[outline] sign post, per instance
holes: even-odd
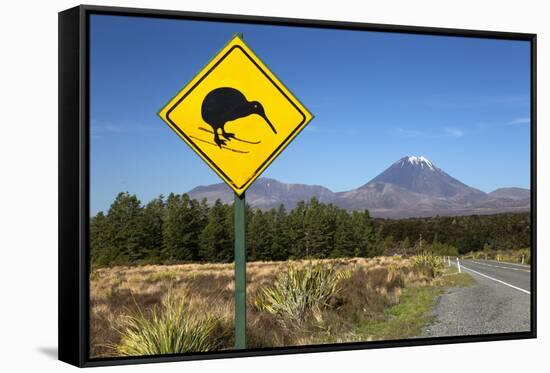
[[[235,297],[235,349],[246,349],[246,206],[245,191],[240,196],[235,192],[234,203],[234,238],[235,236],[234,249]],[[236,34],[242,38],[243,34]]]
[[[235,295],[235,349],[246,349],[246,264],[245,223],[245,210],[246,206],[245,197],[245,192],[240,195],[235,194],[234,203],[234,228],[235,238],[234,247]]]
[[[235,349],[246,349],[246,294],[245,191],[314,117],[305,107],[244,42],[241,35],[235,35],[202,70],[157,113],[184,142],[234,191],[235,306]]]

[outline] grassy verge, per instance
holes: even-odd
[[[398,304],[385,309],[383,318],[376,320],[370,320],[362,322],[356,331],[358,340],[377,340],[400,339],[415,337],[421,334],[423,329],[434,321],[434,317],[432,312],[435,301],[437,297],[445,293],[448,288],[457,287],[471,286],[475,281],[471,276],[465,273],[457,273],[456,269],[448,268],[443,271],[442,276],[435,280],[431,286],[412,285],[405,288],[401,296]]]
[[[432,320],[432,311],[435,298],[451,287],[469,285],[473,280],[466,274],[457,274],[455,268],[444,268],[439,261],[428,258],[392,257],[331,259],[311,261],[273,262],[251,262],[247,264],[247,348],[262,348],[417,337]],[[91,356],[98,357],[232,349],[234,342],[234,272],[231,264],[182,264],[172,265],[123,266],[97,269],[91,277],[90,285],[91,295]],[[170,295],[185,295],[184,301],[172,303]]]

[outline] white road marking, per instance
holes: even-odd
[[[462,269],[465,269],[472,272],[487,278],[491,280],[495,281],[504,285],[523,292],[527,294],[531,294],[530,291],[517,287],[513,285],[500,280],[489,276],[469,268],[462,265]]]
[[[527,272],[532,272],[529,270],[517,268],[514,268],[503,266],[488,264],[472,260],[469,260],[473,263],[480,265],[491,267],[507,269],[511,270]]]

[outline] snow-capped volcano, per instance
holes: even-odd
[[[288,209],[292,209],[298,201],[315,197],[325,203],[331,203],[349,210],[359,210],[368,209],[375,217],[400,217],[446,215],[482,214],[513,211],[527,211],[530,205],[529,190],[514,188],[499,189],[492,194],[487,194],[463,183],[449,175],[424,156],[407,156],[400,159],[366,184],[356,189],[335,193],[321,186],[298,184],[287,184],[271,179],[261,178],[256,181],[247,192],[247,201],[251,206],[263,209],[275,208],[282,204]],[[224,183],[195,188],[189,192],[190,197],[198,199],[206,198],[212,203],[218,198],[229,204],[233,199],[233,193]]]
[[[469,202],[475,202],[486,195],[485,193],[464,184],[446,173],[432,162],[423,156],[408,156],[400,159],[383,172],[370,181],[367,185],[378,183],[388,183],[413,192],[435,197],[456,198],[464,200],[465,197]]]

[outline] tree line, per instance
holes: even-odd
[[[299,202],[294,209],[287,211],[284,206],[266,211],[246,207],[247,260],[280,260],[309,258],[370,257],[384,254],[409,253],[421,250],[429,250],[440,255],[455,255],[490,247],[494,249],[515,249],[530,246],[530,223],[528,214],[503,214],[487,216],[441,217],[393,220],[372,218],[367,210],[351,212],[333,205],[320,203],[316,198]],[[97,266],[138,263],[200,262],[231,262],[233,258],[233,241],[234,233],[232,204],[225,204],[218,200],[210,206],[206,200],[198,201],[185,194],[171,194],[167,197],[159,196],[143,206],[136,196],[128,193],[119,193],[106,213],[98,212],[90,221],[90,244],[92,265]]]
[[[444,217],[440,216],[424,218],[415,218],[394,220],[390,219],[377,219],[376,224],[384,241],[385,248],[407,248],[411,246],[411,240],[418,240],[421,234],[427,245],[434,242],[442,243],[456,248],[459,255],[473,251],[490,250],[515,250],[531,247],[531,230],[530,213],[505,213],[490,215],[477,215]]]
[[[233,260],[233,205],[223,204],[219,199],[210,207],[205,200],[199,201],[192,199],[186,194],[171,194],[166,198],[160,196],[143,206],[135,195],[120,192],[106,214],[101,211],[90,220],[90,243],[92,264],[98,266],[135,263],[157,263],[191,261],[214,262],[229,262]],[[247,260],[277,260],[355,256],[369,257],[380,255],[382,249],[380,236],[368,211],[349,213],[345,210],[332,205],[321,204],[315,197],[308,201],[299,202],[295,208],[288,212],[283,205],[267,212],[246,207]]]

